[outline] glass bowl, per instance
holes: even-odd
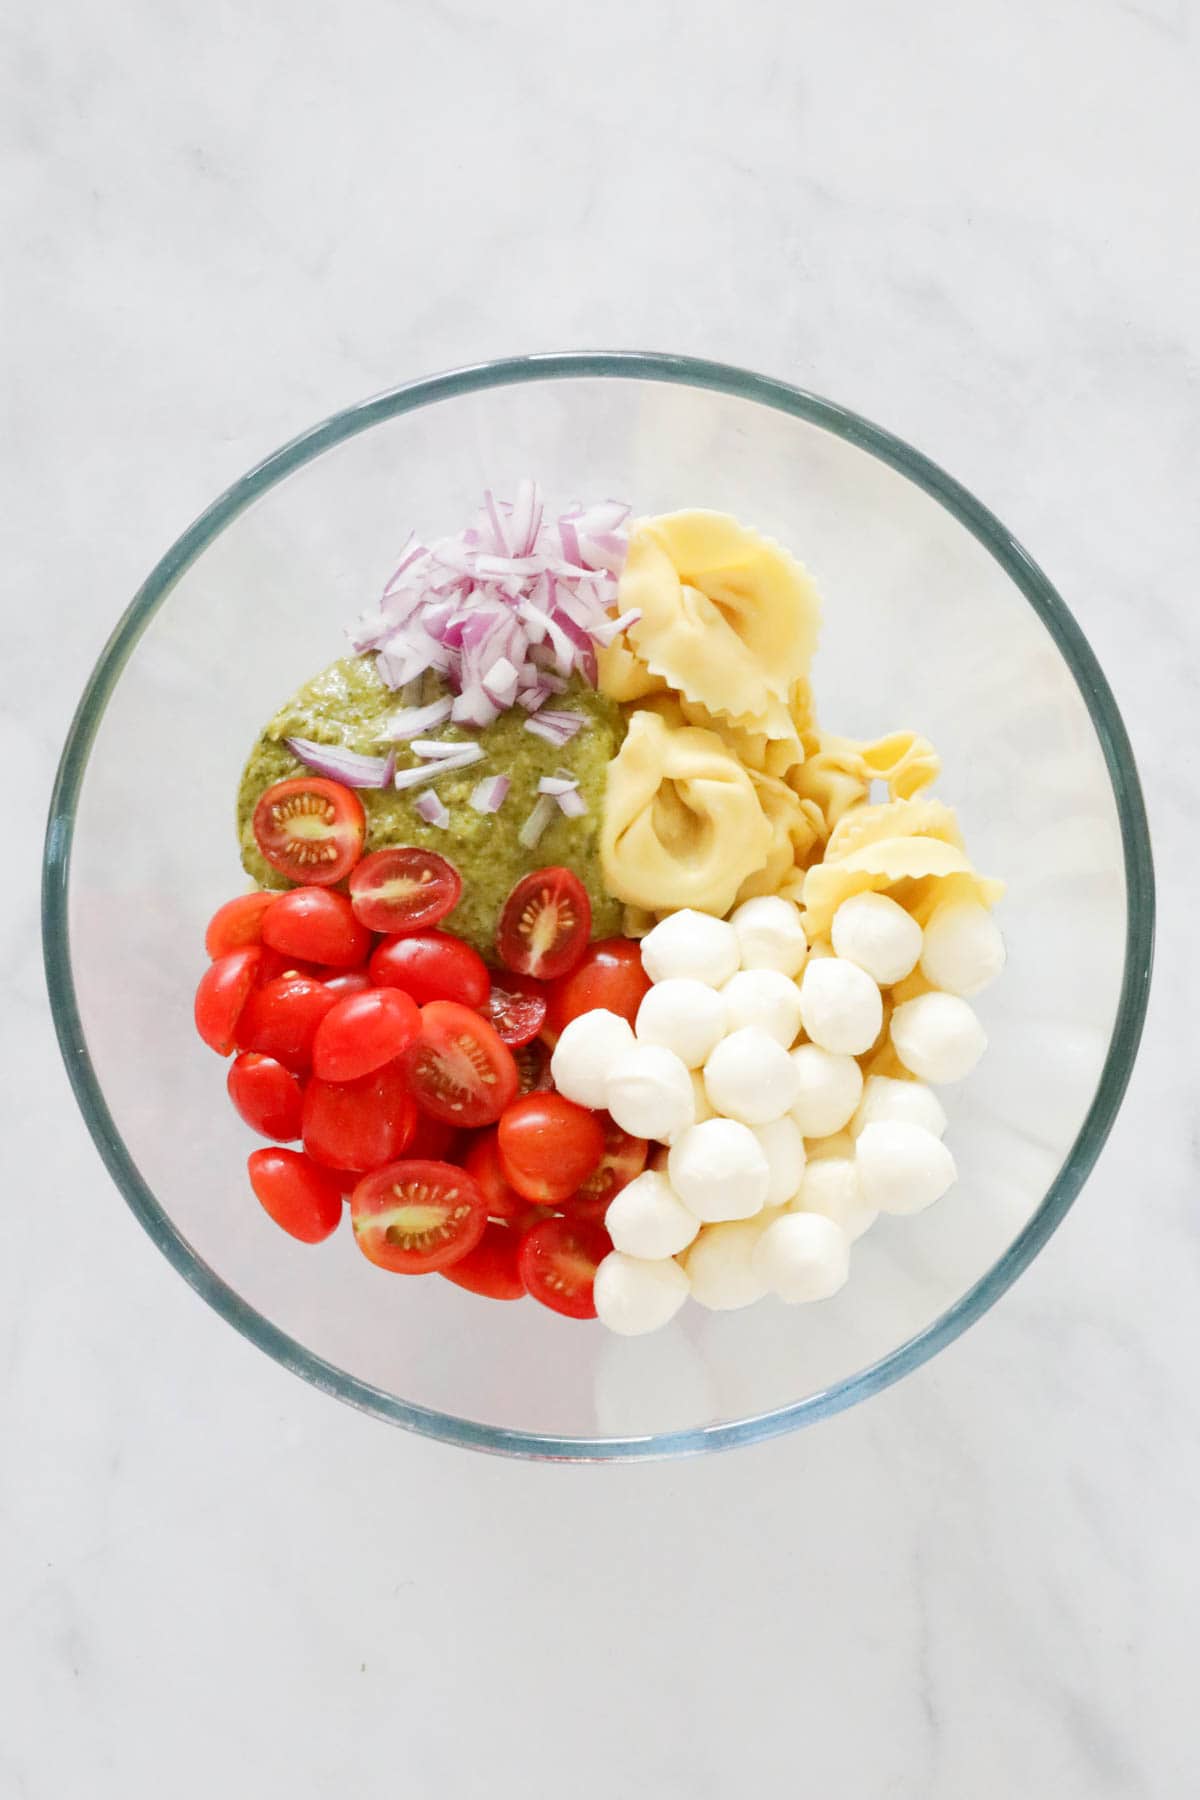
[[[567,354],[518,358],[422,379],[342,412],[278,451],[219,498],[162,558],[120,622],[89,681],[70,732],[53,796],[44,870],[44,949],[56,1028],[75,1092],[104,1162],[138,1218],[173,1265],[224,1318],[287,1368],[380,1418],[465,1446],[538,1457],[615,1459],[683,1454],[755,1442],[839,1411],[916,1368],[986,1311],[1030,1261],[1065,1214],[1096,1160],[1127,1084],[1143,1021],[1152,953],[1153,877],[1145,814],[1129,742],[1108,685],[1078,627],[1040,570],[991,514],[956,482],[898,439],[823,399],[734,368],[667,355]],[[856,1248],[851,1282],[824,1305],[710,1314],[691,1304],[658,1336],[627,1341],[528,1304],[488,1304],[440,1280],[404,1281],[369,1266],[344,1228],[317,1250],[281,1234],[250,1196],[243,1167],[250,1137],[224,1098],[224,1067],[196,1040],[190,1014],[206,919],[241,883],[232,812],[241,765],[262,721],[299,682],[343,650],[342,627],[378,593],[410,524],[425,532],[455,529],[488,485],[505,492],[526,472],[541,478],[551,503],[620,495],[647,513],[696,504],[731,511],[791,546],[814,573],[826,605],[815,692],[826,728],[863,738],[910,726],[932,737],[945,762],[939,792],[958,807],[977,866],[1009,881],[1001,918],[1011,955],[1006,975],[979,1003],[992,1045],[979,1070],[947,1102],[960,1181],[944,1202],[916,1219],[883,1220]]]

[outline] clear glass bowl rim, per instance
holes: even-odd
[[[803,389],[730,365],[675,354],[627,352],[536,353],[468,366],[416,380],[339,411],[274,452],[217,498],[161,558],[131,602],[102,651],[73,717],[52,793],[43,864],[42,917],[45,970],[55,1030],[76,1099],[105,1165],[135,1215],[167,1259],[221,1316],[267,1354],[317,1387],[381,1419],[463,1447],[537,1459],[625,1461],[693,1454],[759,1442],[842,1411],[918,1368],[986,1312],[1033,1259],[1066,1214],[1097,1160],[1124,1095],[1141,1037],[1153,960],[1155,891],[1148,821],[1132,749],[1113,694],[1079,626],[1043,572],[995,516],[959,483],[911,446],[864,418]],[[337,444],[397,415],[461,395],[517,384],[583,377],[673,383],[740,397],[805,420],[864,450],[913,482],[957,519],[1000,564],[1050,633],[1084,699],[1107,766],[1119,819],[1128,896],[1123,980],[1112,1034],[1096,1093],[1070,1153],[1037,1210],[1003,1256],[930,1326],[860,1372],[791,1405],[758,1415],[682,1431],[629,1438],[562,1437],[497,1428],[408,1403],[318,1358],[252,1308],[195,1253],[142,1179],[108,1109],[82,1031],[72,970],[68,914],[70,861],[77,804],[90,750],[109,698],[144,629],[184,572],[231,521],[277,482]]]

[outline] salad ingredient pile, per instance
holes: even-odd
[[[928,740],[900,731],[865,744],[822,731],[810,687],[821,605],[809,575],[784,548],[725,514],[690,510],[636,521],[615,501],[548,516],[537,485],[523,481],[510,504],[491,496],[459,535],[408,543],[378,605],[351,629],[352,652],[301,687],[269,721],[248,758],[237,803],[240,856],[257,888],[224,904],[210,921],[194,1019],[203,1041],[231,1061],[227,1091],[242,1120],[270,1144],[248,1156],[249,1185],[273,1222],[305,1245],[330,1237],[348,1209],[355,1244],[377,1272],[442,1275],[468,1293],[510,1301],[530,1295],[555,1312],[633,1336],[666,1325],[688,1298],[722,1311],[772,1296],[792,1304],[830,1298],[847,1282],[854,1245],[881,1215],[915,1214],[942,1198],[957,1177],[936,1085],[964,1080],[987,1046],[971,1000],[1002,972],[1005,950],[991,910],[1003,890],[969,861],[953,811],[930,794],[940,766]]]

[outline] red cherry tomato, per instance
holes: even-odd
[[[521,1215],[526,1209],[527,1201],[508,1181],[501,1166],[495,1128],[489,1128],[474,1139],[464,1157],[463,1164],[476,1181],[484,1195],[489,1218],[510,1221]]]
[[[595,1317],[593,1285],[596,1269],[612,1247],[603,1227],[554,1217],[536,1225],[524,1234],[517,1263],[527,1291],[542,1304],[567,1317],[586,1320]]]
[[[414,1001],[399,989],[373,988],[341,998],[321,1020],[313,1041],[312,1060],[313,1073],[321,1080],[343,1082],[362,1077],[396,1059],[421,1028],[421,1014]]]
[[[372,931],[393,934],[426,931],[447,916],[457,904],[462,892],[462,878],[452,864],[435,852],[417,847],[407,846],[375,851],[362,859],[351,874],[350,897],[358,919]]]
[[[561,1203],[577,1190],[597,1166],[606,1147],[603,1129],[595,1114],[556,1093],[530,1095],[514,1100],[500,1119],[497,1136],[498,1152],[505,1177],[526,1199],[541,1203]]]
[[[248,1158],[249,1177],[254,1193],[271,1218],[294,1237],[305,1243],[319,1243],[335,1230],[342,1216],[342,1197],[336,1180],[300,1152],[272,1148],[253,1151]]]
[[[371,949],[372,935],[357,919],[349,902],[344,895],[319,886],[297,887],[279,896],[262,922],[263,942],[284,954],[333,968],[348,969],[360,963]]]
[[[264,944],[262,948],[262,960],[255,984],[260,987],[283,975],[305,975],[320,979],[321,972],[316,965],[286,954]]]
[[[531,977],[506,972],[493,977],[489,995],[481,1009],[504,1043],[511,1049],[517,1049],[532,1041],[542,1029],[547,1010],[547,992],[543,985]]]
[[[229,1096],[242,1119],[260,1135],[282,1142],[296,1141],[301,1135],[302,1088],[297,1076],[274,1059],[252,1052],[241,1052],[230,1066],[227,1082]]]
[[[302,1116],[302,1133],[306,1151],[320,1164],[338,1170],[373,1170],[404,1155],[416,1125],[416,1109],[399,1064],[393,1063],[355,1081],[334,1083],[312,1078],[305,1089]]]
[[[235,897],[217,909],[206,930],[205,947],[210,958],[214,960],[234,950],[261,942],[261,927],[264,914],[279,897],[278,893],[260,890]]]
[[[288,974],[280,976],[251,991],[237,1026],[237,1046],[274,1058],[293,1072],[304,1074],[310,1066],[313,1041],[320,1022],[337,1003],[339,996],[313,976]]]
[[[346,971],[330,971],[322,976],[326,988],[335,993],[341,998],[368,990],[372,985],[367,965],[363,964]]]
[[[419,1109],[415,1130],[405,1152],[407,1158],[413,1160],[429,1160],[462,1165],[465,1134],[445,1121],[433,1118]]]
[[[472,1293],[491,1299],[514,1300],[524,1298],[526,1290],[519,1269],[520,1236],[508,1226],[489,1220],[477,1245],[450,1266],[439,1271],[445,1278]]]
[[[648,1142],[625,1132],[605,1114],[596,1114],[604,1132],[604,1150],[599,1162],[587,1178],[563,1205],[569,1217],[603,1223],[609,1205],[613,1198],[645,1169],[649,1148]]]
[[[542,1040],[536,1039],[527,1045],[520,1047],[513,1052],[518,1071],[518,1091],[521,1095],[533,1092],[551,1091],[554,1087],[550,1071],[550,1051]]]
[[[449,1001],[434,1001],[421,1008],[421,1032],[400,1058],[412,1093],[423,1111],[450,1124],[472,1127],[493,1123],[516,1096],[518,1080],[514,1059],[487,1021],[468,1008]]]
[[[365,1177],[351,1194],[351,1217],[357,1246],[373,1263],[392,1272],[417,1274],[443,1269],[476,1247],[488,1222],[483,1197],[471,1176],[463,1170],[439,1161],[395,1161]]]
[[[465,942],[446,933],[432,932],[427,934],[386,938],[376,949],[369,962],[371,978],[377,985],[400,987],[421,1006],[440,999],[478,1009],[486,1003],[491,979],[482,958]]]
[[[303,776],[273,785],[262,794],[255,809],[252,829],[259,849],[267,862],[293,882],[329,886],[345,878],[361,854],[365,833],[365,816],[358,796],[342,784],[315,776]]]
[[[643,968],[639,944],[632,940],[620,938],[603,940],[590,945],[576,968],[553,983],[549,991],[547,1023],[555,1039],[569,1022],[587,1011],[605,1009],[625,1018],[633,1026],[642,999],[652,985]]]
[[[197,987],[194,1004],[194,1019],[197,1031],[204,1042],[222,1056],[230,1055],[235,1046],[237,1030],[263,958],[260,946],[251,945],[233,951],[211,963],[204,973]]]
[[[577,964],[587,947],[591,928],[591,907],[584,885],[572,871],[561,867],[550,867],[530,873],[517,883],[506,901],[497,927],[496,946],[501,961],[511,971],[547,980],[565,975]]]

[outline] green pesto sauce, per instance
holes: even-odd
[[[485,752],[484,760],[431,783],[451,815],[445,830],[428,825],[415,811],[414,802],[421,791],[359,790],[367,822],[366,850],[413,844],[438,851],[457,866],[463,878],[463,896],[446,926],[490,957],[499,913],[515,882],[530,869],[551,865],[570,866],[583,880],[592,904],[594,937],[618,935],[622,928],[622,906],[605,892],[600,871],[599,838],[607,766],[619,748],[625,728],[619,709],[583,683],[573,682],[569,691],[552,702],[553,707],[584,713],[587,723],[569,744],[557,748],[523,729],[527,713],[512,708],[482,732],[446,724],[424,735],[450,741],[479,741]],[[384,754],[383,727],[401,705],[400,697],[378,679],[373,655],[339,660],[298,690],[267,724],[248,758],[239,789],[237,823],[243,867],[260,886],[284,888],[290,884],[262,858],[254,839],[252,822],[255,805],[266,787],[307,772],[281,740],[292,735],[366,754]],[[589,812],[577,821],[558,813],[531,852],[516,837],[535,803],[538,780],[561,769],[576,778]],[[469,796],[481,778],[502,774],[509,776],[511,785],[500,813],[482,816],[468,805]],[[398,745],[398,768],[421,762],[405,745]],[[427,686],[425,700],[437,697],[437,686]]]

